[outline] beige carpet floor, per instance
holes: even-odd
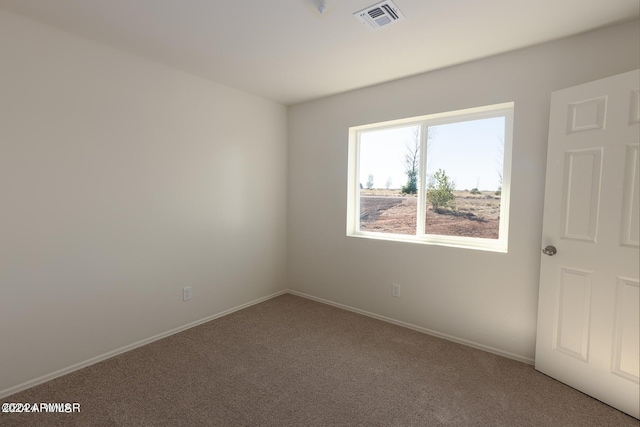
[[[3,399],[2,402],[77,402],[82,405],[79,413],[60,414],[44,413],[14,414],[0,413],[1,426],[404,426],[639,426],[639,421],[534,370],[532,366],[285,293],[281,296],[91,366]]]

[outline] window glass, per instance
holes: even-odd
[[[503,169],[505,117],[496,117],[434,126],[428,128],[427,159],[426,165],[427,181],[427,191],[425,233],[430,234],[499,239],[499,227]]]
[[[355,127],[349,130],[349,181],[347,223],[347,235],[354,236],[474,248],[506,252],[508,244],[508,225],[513,115],[513,102],[497,105],[437,114]]]
[[[416,235],[417,217],[417,194],[402,194],[402,186],[406,184],[405,163],[410,161],[416,172],[416,182],[420,158],[419,127],[412,126],[365,132],[360,133],[359,191],[360,211],[360,230],[387,233]]]

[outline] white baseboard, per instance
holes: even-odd
[[[485,345],[439,332],[387,317],[328,300],[292,290],[286,291],[291,294],[343,309],[370,317],[420,332],[468,346],[494,354],[525,363],[534,365],[534,359],[523,356]]]
[[[190,323],[130,344],[125,346],[56,371],[25,382],[1,391],[0,392],[0,399],[27,389],[70,373],[110,358],[175,334],[243,309],[276,297],[288,292],[286,289],[229,309]]]

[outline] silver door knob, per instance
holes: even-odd
[[[542,251],[542,253],[546,255],[551,256],[555,255],[557,252],[557,251],[556,247],[552,246],[546,246]]]

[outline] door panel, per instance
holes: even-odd
[[[636,417],[640,417],[640,296],[638,284],[640,258],[639,249],[639,196],[640,182],[638,157],[640,100],[640,72],[638,70],[552,93],[542,246],[554,246],[558,250],[553,256],[541,254],[541,267],[536,357],[536,369]]]
[[[555,330],[554,349],[562,352],[584,362],[588,362],[589,332],[590,311],[591,303],[592,272],[561,268],[561,277],[559,285],[558,305],[554,330]]]
[[[639,155],[639,144],[628,144],[627,148],[624,181],[624,191],[621,221],[622,228],[621,235],[621,245],[639,247],[639,236],[640,220],[639,216],[638,187],[637,183],[640,182],[638,169]]]
[[[594,148],[585,150],[570,150],[565,153],[565,172],[563,193],[564,201],[563,229],[562,236],[564,238],[590,241],[595,243],[596,239],[600,199],[602,156],[603,148]]]
[[[613,372],[621,377],[626,378],[636,383],[640,383],[640,363],[637,350],[640,346],[640,337],[637,332],[640,328],[640,313],[639,306],[634,303],[640,299],[639,284],[638,280],[628,279],[619,277],[618,282],[616,300],[617,300],[616,315],[616,321],[614,333],[614,367]]]

